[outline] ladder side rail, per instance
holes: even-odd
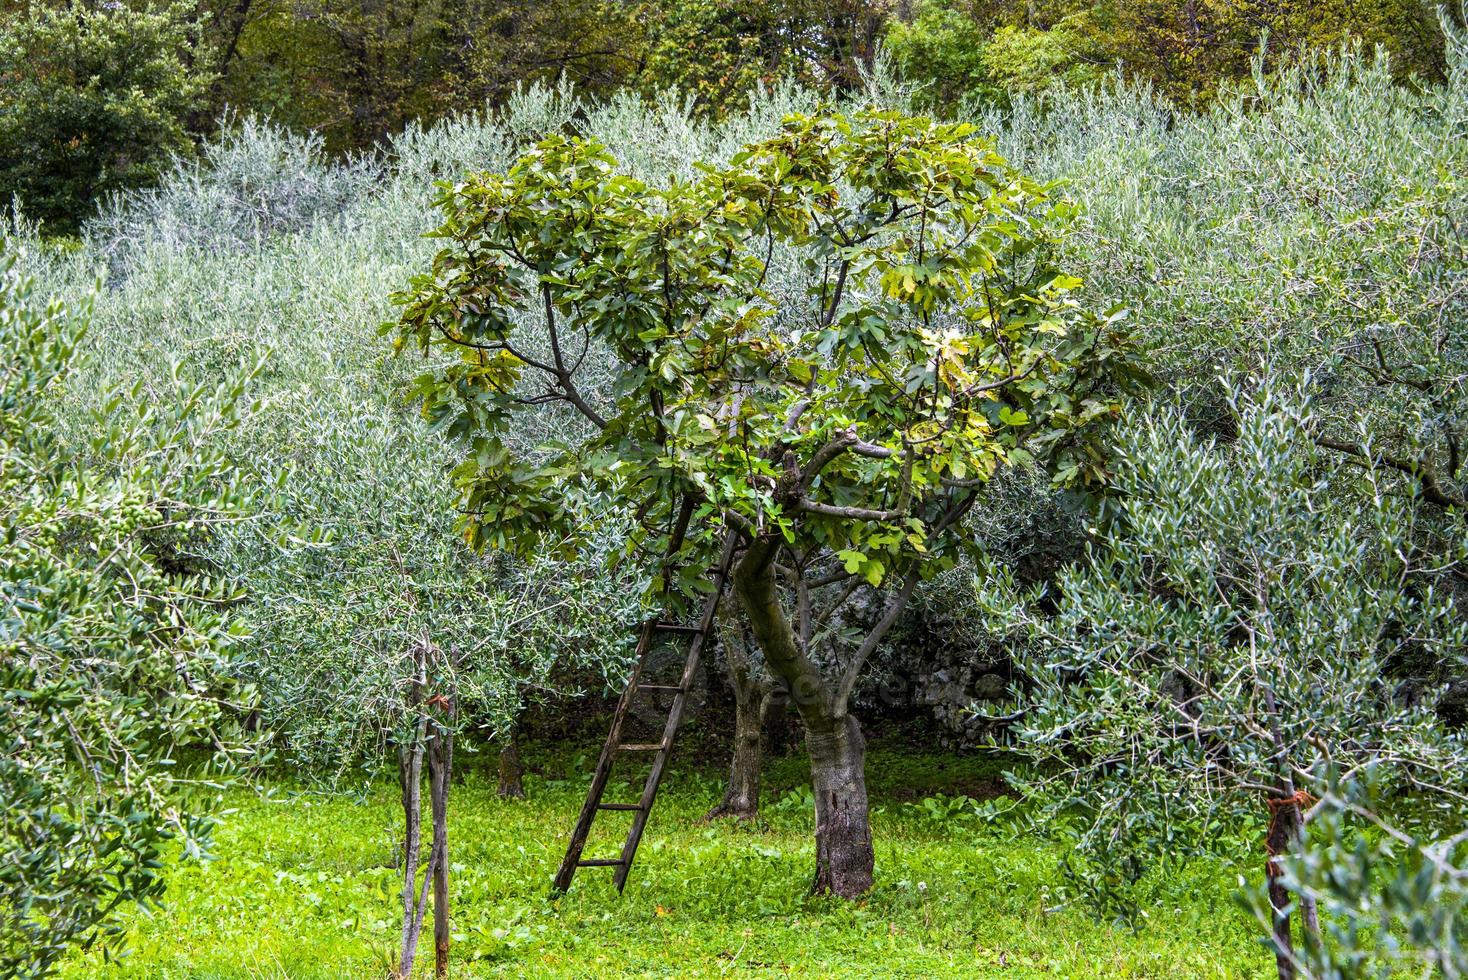
[[[648,620],[642,627],[631,675],[614,712],[609,732],[601,751],[587,796],[579,815],[564,857],[553,883],[553,893],[564,893],[569,887],[585,847],[597,809],[604,794],[620,739],[622,724],[629,709],[646,656],[651,647],[654,621]]]
[[[655,755],[621,853],[621,863],[616,870],[615,881],[619,893],[623,890],[653,806],[665,766],[671,754],[672,740],[680,721],[686,698],[686,686],[674,694],[668,718],[658,750]],[[697,649],[701,644],[701,638],[695,638],[692,645],[693,652],[687,663],[697,667]]]
[[[727,539],[715,579],[715,590],[706,602],[701,621],[701,631],[693,637],[678,690],[674,695],[659,750],[654,759],[622,851],[622,861],[615,874],[615,883],[619,894],[623,890],[653,806],[685,705],[687,693],[693,682],[704,643],[712,626],[722,594],[724,582],[737,542],[737,535],[732,531]]]
[[[699,625],[700,632],[707,637],[714,628],[717,611],[737,548],[739,538],[738,531],[730,530],[726,537],[719,565],[715,568],[714,590],[703,610]]]

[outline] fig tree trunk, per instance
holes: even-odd
[[[856,719],[847,714],[824,728],[812,727],[808,721],[806,739],[811,762],[815,806],[817,862],[813,891],[846,897],[857,897],[869,890],[873,882],[874,854],[869,819],[868,799],[865,781],[865,742]]]
[[[812,787],[815,796],[817,863],[813,889],[850,898],[858,897],[871,888],[874,862],[864,770],[865,744],[856,720],[845,711],[850,688],[830,684],[799,643],[779,599],[774,576],[774,557],[780,546],[775,538],[761,538],[751,545],[736,568],[733,578],[735,591],[770,671],[783,682],[804,724],[812,768]]]

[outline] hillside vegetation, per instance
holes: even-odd
[[[1377,966],[1462,975],[1464,960],[1468,542],[1468,40],[1444,17],[1441,79],[1403,85],[1385,55],[1347,46],[1226,80],[1194,109],[1122,74],[962,105],[953,128],[920,116],[932,94],[879,69],[833,94],[785,80],[711,115],[691,96],[524,86],[495,110],[410,123],[359,155],[330,155],[322,136],[239,115],[155,182],[112,195],[67,239],[29,221],[24,199],[7,222],[0,323],[14,352],[0,391],[7,553],[1,568],[8,746],[54,745],[57,767],[0,766],[0,788],[19,801],[1,853],[33,857],[0,884],[0,941],[17,973],[90,977],[362,977],[398,967],[402,912],[412,915],[419,772],[432,770],[431,813],[448,801],[449,860],[425,844],[422,884],[453,871],[453,975],[1157,976],[1364,976]],[[1025,239],[1007,210],[984,215],[1015,283],[1033,268],[1064,270],[1008,297],[1005,350],[1042,350],[1062,367],[1136,362],[1086,396],[1106,435],[1093,446],[1069,420],[1034,440],[1013,398],[972,430],[991,468],[930,473],[932,485],[975,489],[951,553],[904,516],[913,467],[891,511],[847,506],[882,533],[851,532],[812,570],[850,587],[808,647],[825,668],[856,656],[849,713],[876,734],[871,772],[876,882],[859,902],[809,894],[814,796],[770,743],[785,720],[779,666],[731,622],[702,680],[709,702],[753,719],[758,820],[699,823],[723,784],[679,757],[624,899],[587,873],[558,905],[545,895],[604,728],[584,717],[627,677],[635,624],[655,612],[659,534],[642,516],[677,512],[670,493],[641,505],[590,452],[550,474],[586,425],[556,393],[468,421],[432,417],[435,404],[491,404],[483,354],[392,348],[408,288],[434,297],[435,257],[480,241],[427,232],[475,216],[449,188],[501,189],[511,205],[573,212],[579,203],[531,197],[542,161],[586,152],[625,198],[625,236],[595,255],[635,255],[680,193],[762,174],[740,151],[819,131],[842,149],[886,125],[915,134],[934,173],[1000,154],[1048,209]],[[912,367],[912,391],[934,391],[975,362],[960,303],[925,322],[916,283],[895,304],[922,244],[885,281],[853,284],[845,302],[890,310],[890,348],[848,347],[810,377],[859,406],[811,431],[868,455],[843,472],[856,486],[922,427],[872,447],[854,434],[888,409],[878,375],[920,337],[939,352]],[[760,244],[748,274],[771,313],[729,343],[757,351],[763,379],[806,357],[797,329],[850,243],[805,236],[794,205],[776,221],[717,227]],[[592,395],[614,401],[648,376],[607,312],[583,349]],[[778,538],[755,519],[787,519],[751,474],[743,499],[699,512],[706,550],[727,532]],[[481,329],[541,330],[540,294],[509,274]],[[137,890],[106,883],[117,856],[87,818],[102,813],[126,830]],[[997,800],[959,799],[964,783],[922,778],[939,763],[1005,780]],[[90,691],[117,694],[129,727],[99,708],[75,739],[64,726]],[[1096,321],[1120,339],[1065,359],[1055,335]],[[1280,952],[1280,899],[1325,929]],[[489,759],[513,796],[518,738],[528,736],[526,801],[491,796]],[[800,206],[846,199],[770,164]],[[912,238],[896,203],[872,239],[896,252]],[[478,550],[475,526],[513,536],[519,522],[540,524],[509,548]],[[534,275],[580,288],[592,274],[547,261]],[[66,946],[75,940],[136,951],[116,964]],[[699,733],[723,747],[735,728],[716,709]],[[457,512],[468,498],[506,508],[479,525]],[[705,365],[664,379],[692,391],[715,373]],[[882,577],[911,544],[911,584]],[[41,616],[73,600],[107,614]],[[841,329],[839,285],[821,328]],[[135,672],[125,652],[147,646],[149,670]],[[1040,383],[1034,365],[1001,383]],[[445,746],[469,776],[450,781]]]

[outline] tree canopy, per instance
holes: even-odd
[[[771,528],[799,548],[825,547],[875,586],[896,563],[941,566],[945,554],[929,531],[953,523],[938,501],[957,502],[999,467],[1044,451],[1059,479],[1094,485],[1105,469],[1100,454],[1081,436],[1088,422],[1116,415],[1116,403],[1086,386],[1120,366],[1118,319],[1088,315],[1068,296],[1079,282],[1056,271],[1044,254],[1051,226],[1068,208],[1049,188],[1016,174],[971,127],[872,113],[791,119],[780,136],[744,150],[728,168],[707,168],[698,180],[657,189],[616,173],[611,152],[593,141],[554,137],[537,145],[503,175],[485,174],[447,188],[440,202],[448,220],[433,234],[450,242],[402,299],[401,341],[452,353],[416,383],[427,415],[472,446],[456,472],[472,543],[523,549],[533,547],[608,489],[635,508],[648,530],[669,512],[669,486],[696,492],[722,521],[749,532]],[[513,454],[502,436],[516,414],[550,403],[570,413],[577,424],[531,453]],[[764,287],[777,245],[800,267],[804,289],[777,297]]]

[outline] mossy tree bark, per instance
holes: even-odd
[[[807,728],[807,744],[810,755],[815,806],[817,856],[813,891],[850,897],[865,893],[873,883],[874,855],[869,819],[869,808],[865,777],[865,742],[856,718],[846,714],[824,730]]]

